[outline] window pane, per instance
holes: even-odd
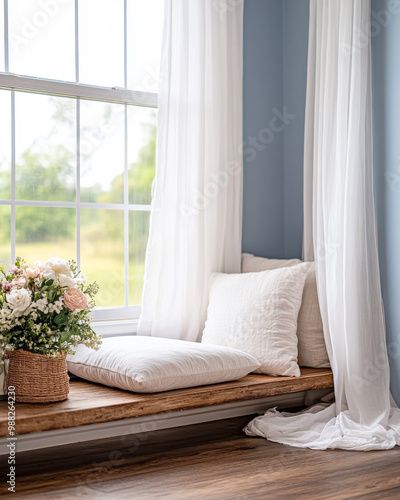
[[[76,210],[71,208],[55,208],[24,206],[16,206],[16,255],[22,257],[30,263],[32,263],[36,260],[40,260],[44,261],[51,257],[56,256],[65,259],[76,259]]]
[[[9,10],[9,58],[10,72],[25,75],[60,80],[75,81],[75,35],[74,30],[75,22],[74,1],[42,0],[13,0],[8,2]]]
[[[80,52],[79,63],[80,68],[79,79],[82,83],[108,87],[119,86],[124,86],[124,4],[123,0],[84,0],[79,2],[79,48]]]
[[[8,206],[0,206],[0,225],[1,229],[0,234],[0,265],[3,263],[7,270],[8,270],[11,263],[11,244],[10,240],[11,208]]]
[[[0,72],[4,72],[5,71],[4,50],[4,0],[0,0]]]
[[[156,110],[148,108],[134,107],[128,107],[128,171],[129,193],[129,202],[132,204],[151,204],[151,190],[154,177],[155,165],[156,127]]]
[[[130,241],[129,262],[129,299],[130,305],[141,305],[144,271],[144,265],[149,229],[150,212],[144,211],[136,211],[129,214],[129,237]]]
[[[96,298],[96,305],[100,307],[125,306],[124,239],[124,216],[123,211],[117,210],[95,209],[81,209],[81,269],[88,277],[91,282],[95,281],[101,286]]]
[[[149,92],[158,92],[159,72],[163,19],[163,14],[164,0],[127,0],[127,34],[128,88],[135,90],[141,90]]]
[[[86,202],[113,203],[124,203],[124,126],[125,106],[121,105],[91,101],[81,101],[81,132],[80,140],[81,162],[81,201]]]
[[[0,199],[5,199],[9,200],[11,196],[11,91],[0,90]]]
[[[25,200],[58,201],[74,201],[76,196],[76,101],[72,99],[17,92],[15,100],[16,110],[16,199]]]

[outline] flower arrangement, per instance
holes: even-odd
[[[5,271],[3,264],[0,268],[0,273],[4,276],[0,288],[0,357],[4,356],[5,352],[19,349],[56,358],[64,353],[74,353],[73,348],[80,344],[96,349],[101,345],[101,338],[90,327],[91,318],[88,314],[95,305],[94,297],[99,289],[97,283],[87,285],[87,277],[78,270],[75,262],[54,257],[45,262],[36,261],[33,268],[28,266],[21,258],[17,258],[9,273]]]

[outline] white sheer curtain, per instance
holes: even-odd
[[[240,272],[241,252],[242,184],[242,72],[243,0],[235,1],[232,5],[212,0],[166,0],[159,98],[156,178],[150,225],[150,234],[146,257],[142,312],[138,334],[197,341],[203,329],[208,299],[208,281],[212,272]]]
[[[271,411],[250,423],[246,430],[249,435],[261,435],[271,440],[296,446],[319,449],[334,448],[357,450],[387,449],[400,444],[400,412],[390,398],[388,360],[386,351],[384,315],[381,296],[374,209],[372,153],[370,40],[367,34],[370,18],[370,0],[311,0],[305,143],[305,232],[304,256],[308,260],[315,258],[317,266],[317,284],[326,340],[334,376],[336,402],[330,406],[320,404],[301,414],[292,416]]]

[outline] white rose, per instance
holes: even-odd
[[[53,257],[47,260],[49,261],[47,262],[44,270],[45,276],[46,274],[47,273],[53,273],[58,274],[71,275],[72,277],[72,273],[69,265],[67,260],[58,258],[59,257]]]
[[[76,285],[68,261],[61,259],[57,257],[53,257],[48,260],[45,267],[43,272],[43,276],[47,279],[52,279],[59,282],[61,286],[66,287],[75,287]]]
[[[68,276],[63,274],[59,274],[58,276],[60,284],[63,287],[75,288],[76,286],[76,284],[74,280],[71,276]]]
[[[13,310],[15,316],[21,316],[26,309],[30,306],[31,302],[31,292],[23,288],[21,289],[14,289],[9,293],[6,296],[7,301],[10,305]]]

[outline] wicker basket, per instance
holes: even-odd
[[[9,360],[7,379],[7,387],[15,386],[16,402],[35,403],[44,403],[62,401],[67,399],[69,391],[69,378],[67,372],[66,353],[59,357],[51,358],[44,355],[21,350],[8,352],[7,356]]]

